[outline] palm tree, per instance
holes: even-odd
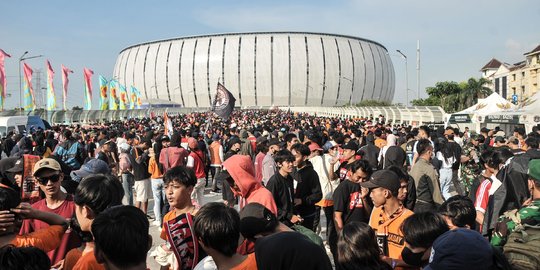
[[[469,78],[465,85],[461,94],[461,98],[462,102],[465,106],[465,108],[473,105],[477,102],[479,98],[485,98],[493,92],[489,87],[485,86],[491,84],[491,81],[485,78],[481,78],[477,79],[473,78]]]

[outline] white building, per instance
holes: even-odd
[[[393,65],[385,47],[376,42],[361,38],[348,36],[316,33],[287,32],[223,34],[186,37],[143,43],[126,48],[120,52],[114,70],[114,78],[128,87],[132,85],[139,89],[145,99],[157,99],[175,102],[187,107],[210,107],[219,81],[236,97],[236,106],[247,107],[291,106],[339,106],[347,104],[354,104],[363,100],[371,100],[392,101],[395,90],[395,77]]]

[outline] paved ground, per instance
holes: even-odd
[[[160,238],[160,234],[161,230],[159,226],[152,225],[153,220],[150,220],[150,234],[153,239],[152,247],[149,253],[154,250],[156,246],[160,245],[165,242]],[[221,197],[221,193],[217,194],[213,193],[210,193],[210,189],[208,186],[205,190],[204,203],[213,202],[217,202],[222,201]],[[152,270],[158,270],[161,268],[152,257],[148,256],[147,261],[147,267]],[[326,229],[324,213],[321,210],[321,234],[319,235],[324,235]],[[150,198],[148,209],[148,214],[152,217],[154,217],[153,208],[154,201]],[[333,259],[328,248],[327,247],[327,252],[330,258]]]

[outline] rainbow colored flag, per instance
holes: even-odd
[[[121,84],[119,84],[119,92],[120,96],[119,101],[120,101],[119,105],[119,109],[121,110],[125,110],[129,107],[129,103],[127,90],[125,86]]]
[[[91,76],[94,74],[93,71],[87,68],[84,68],[83,74],[84,72],[85,92],[85,99],[84,106],[85,110],[91,110],[92,106],[92,93]]]
[[[49,60],[46,61],[47,71],[47,110],[51,111],[56,109],[56,100],[53,82],[54,74],[54,70],[53,70]]]
[[[110,96],[109,103],[109,110],[118,110],[119,104],[117,93],[119,86],[119,85],[118,81],[113,79],[109,81]]]
[[[109,109],[108,90],[108,82],[101,74],[99,77],[100,97],[100,110],[107,110]]]
[[[5,99],[7,95],[7,82],[5,72],[5,68],[4,63],[5,57],[11,57],[10,55],[5,52],[1,49],[0,50],[0,110],[4,110],[4,105]]]
[[[141,103],[140,97],[140,93],[138,89],[133,86],[129,87],[131,88],[131,109],[140,109],[140,101]]]
[[[24,82],[23,90],[24,94],[23,98],[24,100],[24,110],[26,111],[30,111],[34,110],[36,106],[34,92],[33,93],[32,81],[31,83],[33,71],[29,65],[23,62]]]
[[[63,98],[63,110],[67,110],[66,104],[67,98],[68,85],[69,81],[68,77],[69,73],[73,73],[73,71],[63,65],[61,65],[62,72],[62,76]]]

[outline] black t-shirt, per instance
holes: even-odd
[[[354,221],[363,222],[367,223],[369,220],[369,213],[367,213],[364,203],[361,198],[361,188],[359,184],[346,180],[339,184],[334,192],[333,196],[334,206],[334,211],[342,212],[342,219],[344,224]]]
[[[348,163],[349,162],[345,161],[344,162],[343,161],[335,172],[335,176],[336,174],[340,180],[340,182],[344,182],[343,181],[348,179],[347,173],[348,171],[347,167]]]
[[[280,232],[258,239],[255,244],[255,253],[258,270],[265,270],[308,269],[317,270],[328,270],[332,269],[331,263],[324,249],[311,241],[305,236],[297,232]]]

